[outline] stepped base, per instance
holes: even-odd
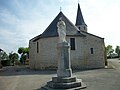
[[[81,79],[77,79],[76,77],[70,77],[64,78],[58,77],[54,77],[53,76],[52,81],[47,82],[47,84],[44,88],[43,86],[41,90],[79,90],[85,88],[86,88],[86,86],[82,81]]]

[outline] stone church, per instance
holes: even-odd
[[[33,38],[29,41],[29,57],[30,61],[29,62],[30,68],[37,69],[56,69],[57,67],[58,60],[57,53],[57,45],[59,37],[58,38],[57,25],[59,18],[62,18],[66,25],[66,38],[67,42],[69,42],[71,47],[70,48],[70,55],[71,65],[72,69],[89,69],[100,68],[104,68],[105,66],[105,51],[104,38],[102,38],[98,36],[92,34],[87,31],[87,25],[84,20],[80,6],[80,4],[78,4],[78,7],[76,21],[75,26],[60,10],[60,12],[46,29],[43,33]]]

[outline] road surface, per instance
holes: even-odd
[[[30,70],[29,68],[22,66],[16,66],[14,67],[5,67],[0,70],[0,90],[33,90],[38,89],[46,84],[46,82],[50,80],[52,77],[56,75],[56,71],[46,71],[34,70]],[[76,71],[72,74],[74,75],[78,76],[77,77],[82,79],[85,84],[87,84],[87,88],[83,89],[84,90],[120,90],[120,60],[116,59],[110,59],[108,60],[111,67],[107,69],[98,69],[92,70],[80,71]]]

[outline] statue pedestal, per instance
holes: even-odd
[[[77,77],[67,77],[63,78],[59,77],[52,77],[52,81],[47,82],[47,85],[46,86],[41,88],[40,90],[80,90],[87,87],[86,86],[83,82],[82,84],[82,80],[80,79],[75,78]]]
[[[60,77],[71,77],[72,75],[72,71],[70,65],[71,67],[70,60],[70,47],[69,43],[65,42],[61,43],[58,43],[57,47],[58,57],[58,65],[57,76]]]
[[[57,47],[58,55],[58,64],[57,77],[52,77],[52,80],[46,83],[48,84],[46,86],[41,88],[41,90],[80,90],[82,88],[86,88],[86,85],[82,83],[82,80],[81,79],[77,79],[77,78],[72,76],[72,73],[70,61],[70,47],[69,43],[65,42],[61,42],[63,43],[58,43]]]

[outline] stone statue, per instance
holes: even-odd
[[[59,37],[59,41],[60,43],[65,42],[66,42],[66,25],[64,21],[63,22],[62,18],[63,17],[59,18],[59,22],[57,23],[58,33]]]
[[[66,40],[66,27],[65,22],[61,19],[63,18],[60,18],[58,23],[57,24],[58,31],[59,37],[59,43],[57,43],[57,57],[58,63],[57,76],[52,77],[52,80],[46,83],[48,84],[46,85],[39,90],[81,90],[81,89],[86,87],[86,85],[82,83],[82,80],[80,79],[78,79],[74,76],[72,76],[71,64],[70,59],[70,45]]]

